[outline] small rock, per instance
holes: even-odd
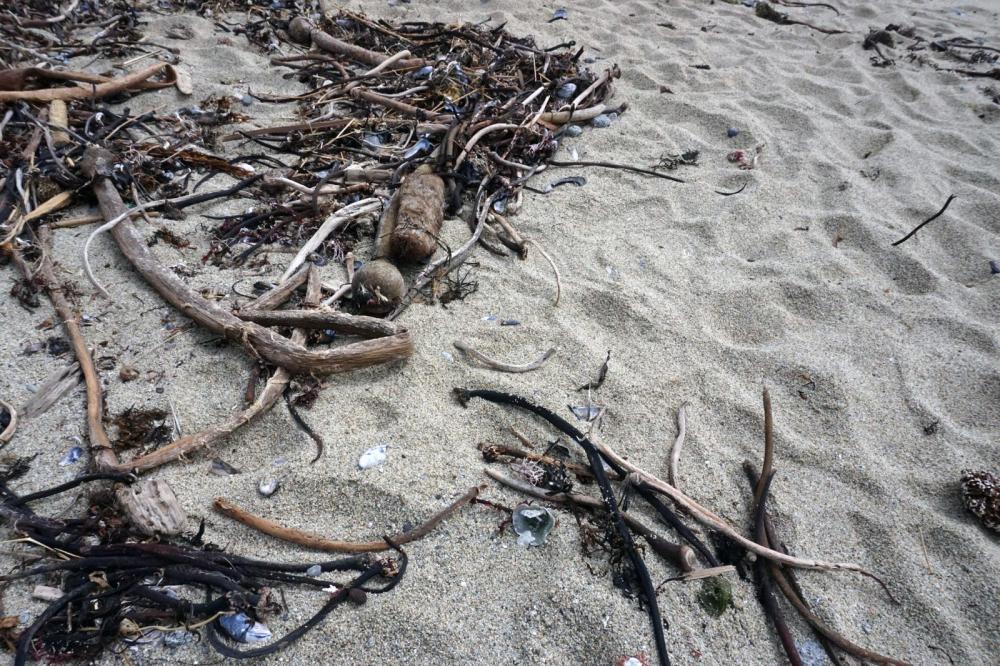
[[[583,129],[580,125],[572,124],[565,127],[564,134],[571,138],[580,136],[583,132]]]
[[[558,88],[556,92],[556,96],[560,99],[567,99],[573,96],[577,89],[576,84],[572,83],[565,83]]]
[[[363,453],[358,462],[358,467],[363,470],[375,467],[383,463],[387,457],[387,445],[383,444],[369,449]]]
[[[606,128],[610,126],[612,122],[612,118],[606,114],[601,114],[592,119],[591,125],[596,128]]]
[[[306,575],[313,578],[317,577],[322,573],[322,569],[320,565],[316,564],[317,565],[310,566],[306,571]]]
[[[241,104],[245,106],[249,106],[253,104],[253,98],[249,94],[245,94],[240,97]]]
[[[266,477],[268,478],[261,479],[258,485],[258,491],[261,496],[265,497],[269,497],[275,494],[280,487],[280,480],[276,477]]]
[[[739,135],[740,131],[740,130],[734,127],[731,127],[727,129],[727,135],[729,138],[733,138]]]

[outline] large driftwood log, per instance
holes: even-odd
[[[392,336],[358,342],[328,350],[311,350],[255,323],[243,321],[235,315],[191,290],[171,271],[162,266],[152,253],[131,220],[126,217],[112,229],[112,234],[122,252],[145,279],[164,299],[200,325],[244,345],[253,355],[296,374],[310,374],[321,375],[347,371],[408,358],[413,352],[412,334],[400,326]],[[91,179],[102,213],[110,221],[126,212],[124,203],[109,177],[113,164],[113,156],[103,148],[92,146],[85,151],[83,171]]]

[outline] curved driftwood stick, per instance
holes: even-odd
[[[149,249],[142,236],[129,219],[125,218],[110,231],[122,252],[145,279],[165,300],[203,327],[244,345],[252,355],[296,374],[313,374],[320,375],[347,371],[407,358],[413,353],[412,335],[400,326],[392,336],[358,342],[329,350],[311,350],[257,324],[243,321],[216,303],[209,301],[187,287],[176,274],[162,266]],[[92,184],[102,212],[108,220],[118,217],[126,208],[108,175],[112,169],[113,156],[102,148],[91,146],[86,151],[83,165],[85,173],[94,180]]]
[[[602,500],[589,496],[572,493],[560,493],[549,495],[542,489],[531,485],[526,482],[508,476],[489,468],[483,468],[485,474],[505,486],[538,499],[558,504],[570,504],[598,511],[606,510]],[[628,513],[624,513],[623,518],[632,530],[644,537],[657,552],[663,555],[682,571],[689,572],[697,568],[694,551],[686,545],[678,545],[661,538],[651,529]]]
[[[392,547],[384,540],[368,542],[353,542],[332,540],[304,531],[288,527],[246,511],[221,497],[217,497],[214,501],[215,510],[225,516],[270,536],[308,548],[329,552],[345,553],[378,552],[388,550]],[[402,532],[389,538],[392,542],[401,545],[415,541],[427,535],[445,519],[478,496],[481,488],[474,486],[451,504],[435,514],[422,524],[407,532]]]
[[[3,407],[7,412],[9,416],[9,423],[0,434],[0,444],[5,444],[11,440],[17,428],[18,417],[17,412],[13,406],[5,401],[0,400],[0,407]]]
[[[42,258],[39,269],[39,273],[44,281],[47,293],[68,335],[86,384],[88,438],[93,454],[95,463],[98,469],[109,469],[117,465],[118,460],[103,426],[103,398],[100,384],[91,354],[82,335],[76,313],[64,295],[61,285],[56,279],[51,258],[51,231],[43,225],[38,228],[39,240],[42,246]]]
[[[446,114],[437,114],[429,112],[421,108],[379,94],[363,88],[353,88],[350,92],[350,96],[396,111],[405,115],[414,117],[421,121],[426,121],[447,122],[451,117]]]
[[[235,313],[239,318],[266,326],[284,326],[308,329],[330,329],[347,334],[370,338],[385,337],[397,334],[401,328],[397,325],[379,318],[359,315],[352,315],[329,309],[305,310],[253,310],[244,308]]]
[[[544,352],[543,354],[533,361],[522,365],[516,365],[502,362],[491,358],[473,348],[463,341],[454,341],[453,346],[463,352],[471,358],[488,367],[499,371],[511,373],[524,373],[539,369],[556,353],[557,348],[553,347]]]
[[[0,103],[16,101],[39,102],[46,103],[55,100],[97,99],[129,90],[143,90],[163,88],[176,85],[178,80],[177,72],[170,64],[161,62],[139,71],[120,78],[99,83],[94,83],[90,86],[79,86],[27,91],[0,91]],[[148,81],[151,77],[164,70],[169,74],[167,80],[155,82]]]

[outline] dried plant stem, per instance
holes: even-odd
[[[455,160],[454,169],[457,169],[464,161],[474,146],[486,135],[492,132],[513,129],[517,129],[520,125],[507,123],[495,123],[481,129],[471,137]]]
[[[686,402],[678,408],[677,419],[678,433],[672,448],[670,458],[668,470],[668,481],[673,487],[678,487],[679,462],[682,449],[686,435]]]
[[[292,376],[290,372],[283,368],[277,368],[266,384],[264,389],[249,406],[229,416],[226,420],[205,430],[185,436],[180,437],[172,442],[149,453],[116,466],[121,471],[143,472],[183,458],[199,449],[209,446],[227,437],[235,431],[271,409],[282,395]],[[319,294],[319,274],[311,264],[301,272],[308,278],[307,301]],[[306,330],[294,329],[290,340],[295,344],[304,345],[306,338]]]
[[[19,101],[47,103],[56,100],[77,100],[98,99],[133,89],[151,89],[168,87],[177,84],[176,70],[170,64],[161,62],[139,71],[120,78],[90,86],[76,86],[37,90],[22,90],[0,91],[0,103]],[[159,82],[149,82],[150,78],[164,70],[170,74],[169,79]]]
[[[267,535],[307,548],[329,552],[346,553],[379,552],[391,549],[390,545],[384,540],[368,542],[355,542],[332,540],[301,530],[284,526],[274,521],[252,514],[221,497],[214,500],[214,510],[225,516]],[[396,544],[401,545],[421,539],[428,534],[444,520],[478,496],[481,487],[475,486],[449,505],[412,530],[394,535],[389,539]]]
[[[724,520],[673,486],[648,473],[620,456],[606,445],[595,443],[601,454],[611,462],[632,473],[636,478],[635,483],[641,484],[668,497],[691,514],[699,522],[725,535],[746,549],[758,555],[795,568],[837,571],[835,570],[854,571],[878,580],[876,576],[857,564],[842,562],[829,562],[791,556],[759,545],[743,536]]]
[[[557,351],[556,347],[550,348],[533,361],[522,365],[515,365],[495,360],[476,350],[466,343],[462,341],[456,341],[452,344],[471,358],[491,368],[502,372],[513,373],[524,373],[536,370],[542,367]]]
[[[373,197],[361,200],[343,207],[331,215],[302,247],[290,264],[280,279],[284,282],[303,263],[310,253],[314,252],[327,237],[334,231],[350,221],[366,214],[372,213],[381,208],[381,201],[377,198]]]
[[[773,467],[774,452],[773,429],[773,417],[770,396],[768,391],[765,387],[762,394],[764,414],[764,453],[761,474],[755,487],[754,492],[754,505],[760,502],[764,486],[771,475]]]
[[[527,239],[525,242],[533,245],[545,259],[549,264],[553,270],[556,284],[556,293],[553,306],[558,306],[561,296],[561,278],[559,270],[552,258],[536,240],[532,239]]]
[[[496,456],[502,456],[533,461],[557,467],[563,467],[568,471],[579,477],[593,480],[593,474],[589,467],[572,462],[568,462],[548,456],[534,453],[503,445],[499,445],[483,442],[478,447],[484,454],[484,458],[490,459]]]

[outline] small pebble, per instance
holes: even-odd
[[[567,99],[573,96],[577,89],[576,84],[572,83],[566,83],[557,88],[556,96],[561,99]]]
[[[573,137],[577,137],[583,134],[583,128],[580,126],[575,124],[571,124],[566,127],[564,132],[566,136]]]
[[[734,127],[731,127],[727,129],[727,135],[729,138],[733,138],[740,134],[740,130]]]
[[[358,463],[358,467],[363,470],[375,467],[383,463],[387,457],[387,445],[383,444],[372,448],[364,452],[360,458]]]
[[[989,263],[991,274],[1000,274],[1000,263],[992,260]]]
[[[612,118],[606,114],[601,114],[592,119],[591,125],[596,128],[606,128],[610,126],[612,122]]]
[[[245,106],[249,106],[253,104],[253,98],[249,94],[245,94],[240,97],[240,102]]]
[[[275,477],[268,477],[260,481],[258,485],[258,491],[261,496],[265,497],[269,497],[275,494],[280,486],[279,480]]]
[[[322,569],[320,565],[317,564],[310,567],[306,571],[306,575],[313,578],[317,577],[322,573]]]

